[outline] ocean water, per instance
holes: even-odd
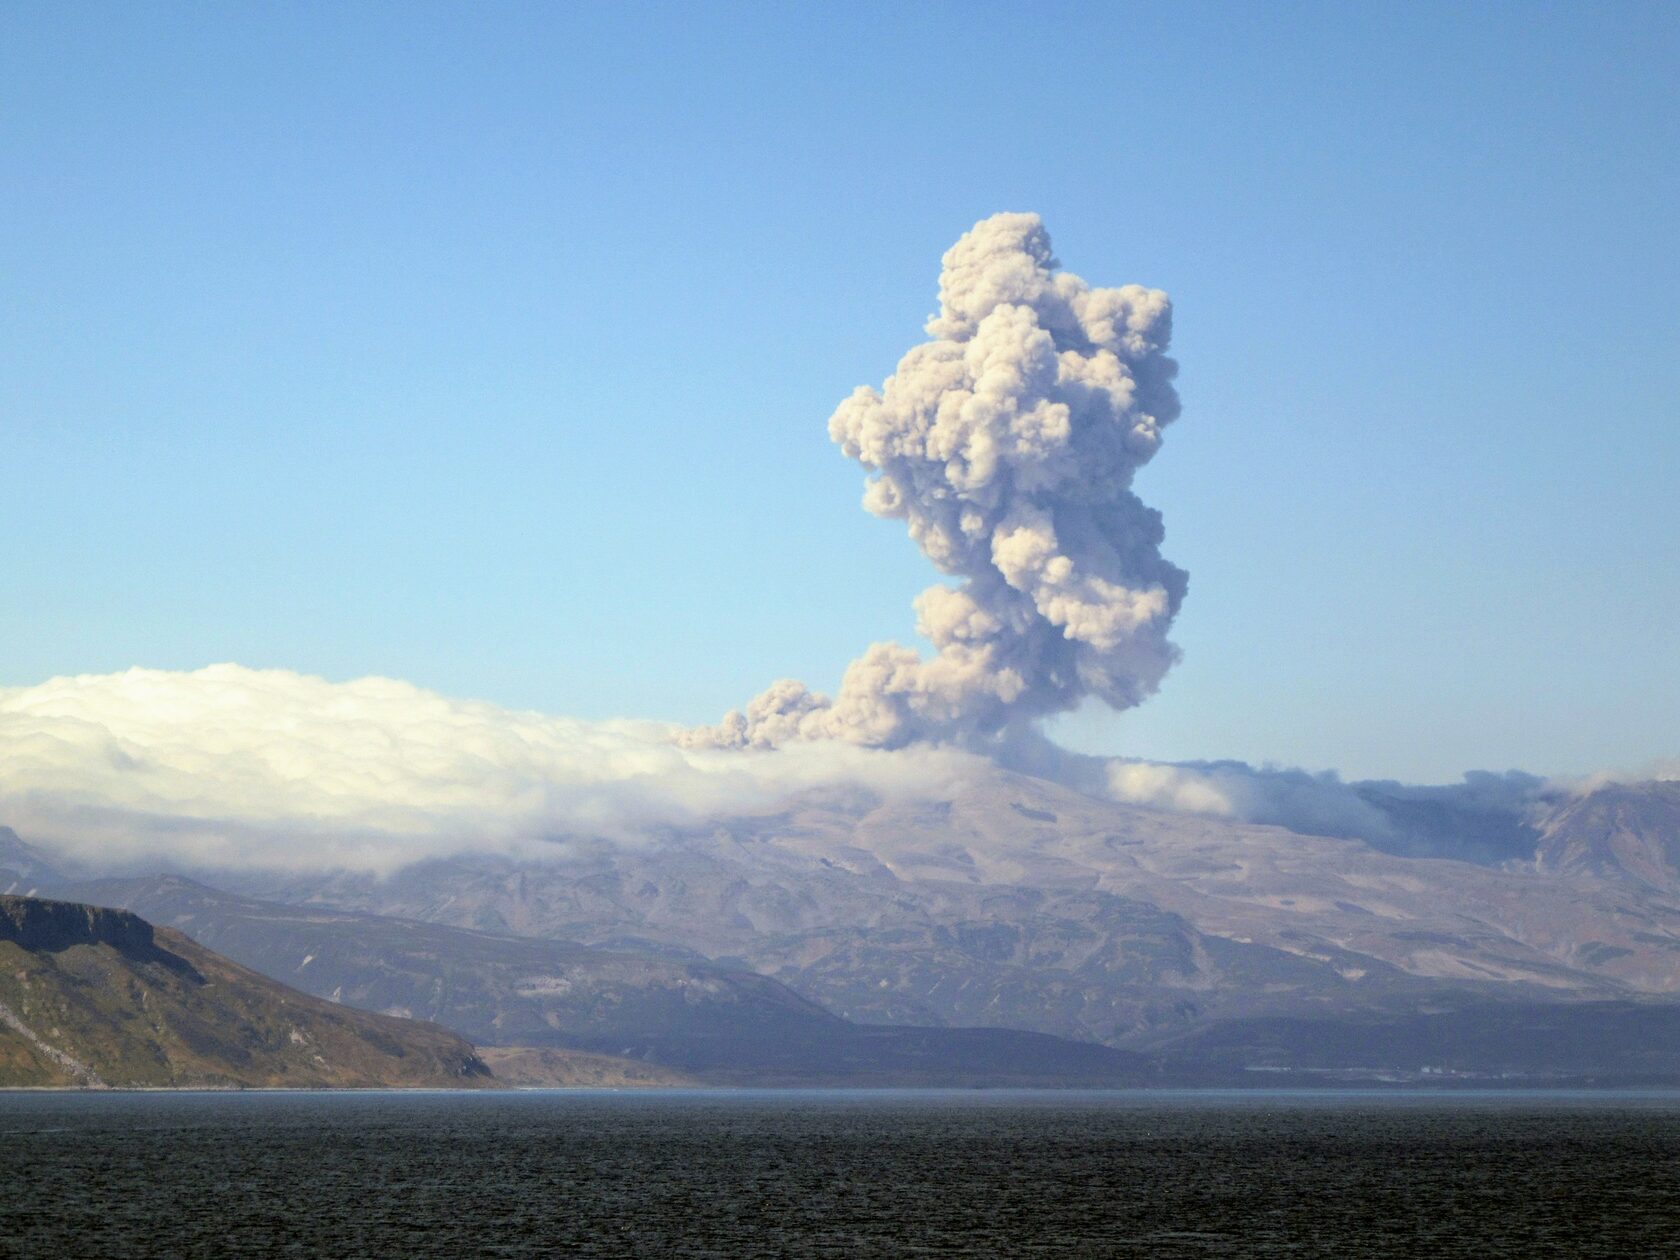
[[[0,1094],[0,1255],[11,1257],[362,1257],[1187,1256],[1680,1256],[1680,1094],[1357,1094],[971,1092],[548,1092],[514,1093]]]

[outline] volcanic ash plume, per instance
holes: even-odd
[[[910,350],[880,390],[860,386],[829,419],[830,437],[872,474],[863,505],[876,516],[904,518],[911,536],[940,570],[963,581],[929,588],[916,601],[919,631],[937,649],[931,659],[897,643],[876,643],[849,666],[833,699],[786,679],[719,724],[685,733],[684,743],[727,747],[767,747],[798,739],[835,739],[889,748],[927,739],[975,745],[1034,718],[1071,708],[1089,694],[1124,709],[1150,696],[1178,654],[1166,635],[1186,592],[1187,574],[1161,557],[1161,516],[1131,492],[1132,476],[1159,448],[1163,428],[1180,414],[1168,344],[1171,307],[1164,292],[1141,287],[1095,288],[1058,268],[1048,236],[1036,214],[1001,214],[980,222],[943,256],[939,314],[925,326],[932,339]]]

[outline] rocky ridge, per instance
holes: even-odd
[[[84,905],[0,895],[0,1083],[7,1085],[75,1085],[99,1087],[458,1086],[488,1083],[489,1071],[466,1041],[441,1027],[344,1008],[298,992],[217,955],[178,933],[153,927],[132,913]]]

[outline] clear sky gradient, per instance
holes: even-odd
[[[0,686],[132,665],[188,669],[224,659],[344,678],[385,673],[454,695],[561,713],[708,721],[783,675],[826,688],[871,640],[913,637],[912,596],[936,576],[899,527],[861,512],[859,471],[827,443],[825,418],[854,385],[888,375],[934,305],[940,253],[979,218],[1002,209],[1043,213],[1064,264],[1095,284],[1150,283],[1173,294],[1185,413],[1137,487],[1167,518],[1167,555],[1192,573],[1177,636],[1186,657],[1144,709],[1065,718],[1056,733],[1079,748],[1155,758],[1234,757],[1423,780],[1478,767],[1574,772],[1680,755],[1680,5],[195,5],[12,3],[0,23]]]

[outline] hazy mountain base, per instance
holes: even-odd
[[[1210,1021],[1156,1039],[1130,1053],[1009,1030],[860,1027],[843,1022],[760,977],[747,977],[761,1007],[717,979],[739,979],[724,969],[607,953],[564,943],[485,935],[364,915],[270,905],[225,894],[170,876],[97,885],[162,918],[170,916],[246,952],[298,956],[302,975],[319,984],[360,973],[411,1002],[431,1001],[427,1015],[481,1018],[505,1002],[522,1037],[535,1032],[547,1045],[479,1050],[500,1085],[625,1087],[692,1084],[899,1085],[1257,1085],[1334,1083],[1627,1084],[1680,1082],[1680,1005],[1523,1000],[1509,985],[1367,995],[1372,1005],[1334,1012],[1321,1007]],[[636,978],[660,986],[674,974],[687,979],[686,1012],[670,991],[639,997]],[[619,1056],[580,1051],[577,1046],[615,1049]]]
[[[884,1080],[925,1083],[959,1069],[955,1060],[942,1069],[929,1060],[931,1030],[898,1028],[897,1042],[919,1045],[919,1062],[905,1062],[874,1028],[862,1032],[769,979],[714,964],[451,928],[315,907],[290,907],[227,894],[176,876],[72,885],[77,898],[125,907],[193,934],[232,957],[274,971],[313,993],[353,1005],[431,1020],[460,1032],[480,1046],[590,1047],[623,1057],[684,1065],[689,1079],[826,1083]],[[961,1080],[1055,1083],[1065,1072],[1084,1082],[1135,1083],[1170,1073],[1191,1081],[1222,1080],[1239,1067],[1225,1042],[1175,1037],[1172,1030],[1148,1050],[1148,1061],[1116,1058],[1107,1069],[1010,1032],[983,1034],[1037,1055],[1037,1062],[975,1061],[975,1047],[946,1038],[943,1048],[966,1062]],[[1358,1014],[1374,1035],[1347,1062],[1418,1065],[1431,1060],[1385,1057],[1379,1025],[1365,1015],[1403,1016],[1425,1002],[1456,1002],[1470,1019],[1481,1004],[1499,1007],[1513,997],[1510,986],[1416,984],[1364,990]],[[1325,1003],[1300,1002],[1292,1018],[1309,1043],[1320,1039],[1313,1024],[1335,1015]],[[1255,1004],[1272,1015],[1286,1009],[1282,999],[1260,995]],[[587,1083],[549,1075],[537,1084]],[[1256,1064],[1274,1065],[1276,1053],[1255,1055]],[[1372,1011],[1383,1000],[1394,1009]]]
[[[479,1053],[500,1085],[517,1088],[663,1088],[696,1086],[705,1083],[698,1078],[657,1065],[606,1055],[542,1047],[480,1047]]]
[[[314,907],[291,907],[228,894],[178,876],[65,884],[66,895],[97,904],[119,906],[183,931],[210,948],[319,996],[365,1009],[441,1023],[481,1045],[626,1047],[650,1037],[778,1037],[788,1026],[837,1023],[836,1017],[775,981],[742,969],[645,953],[596,949],[570,942],[481,933],[445,926]]]
[[[1248,1083],[1380,1083],[1626,1086],[1680,1086],[1680,1004],[1617,1002],[1539,1003],[1489,996],[1420,1009],[1350,1011],[1332,1018],[1310,1015],[1271,1015],[1224,1020],[1186,1034],[1162,1039],[1153,1049],[1162,1062],[1209,1080],[1248,1078]]]
[[[774,981],[736,968],[548,941],[493,935],[374,916],[276,905],[227,894],[176,876],[75,885],[75,896],[128,908],[191,932],[235,957],[259,964],[328,999],[442,1023],[482,1045],[577,1050],[615,1056],[618,1074],[636,1075],[633,1063],[665,1064],[686,1079],[729,1084],[852,1084],[1127,1085],[1146,1080],[1154,1069],[1144,1058],[1117,1049],[1014,1029],[860,1026],[832,1014]],[[589,1083],[555,1076],[563,1061],[550,1058],[541,1084]],[[522,1076],[533,1070],[529,1058],[517,1061]]]

